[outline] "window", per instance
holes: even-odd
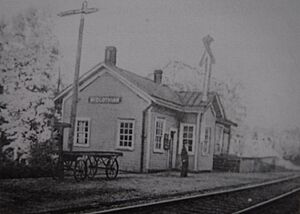
[[[90,120],[87,118],[77,118],[76,121],[75,130],[75,134],[74,145],[77,146],[88,147],[89,145],[89,140]]]
[[[209,153],[209,149],[211,141],[211,127],[206,127],[205,130],[205,134],[203,143],[202,148],[202,152],[204,155]]]
[[[185,145],[187,150],[190,154],[194,152],[194,143],[195,129],[195,125],[191,124],[182,124],[181,129],[181,139],[182,137],[180,149],[178,152],[181,153],[181,150],[184,143]]]
[[[123,149],[128,149],[133,150],[134,138],[134,120],[126,119],[128,120],[126,120],[123,119],[118,121],[118,142],[117,147]]]
[[[164,128],[165,120],[163,119],[157,118],[155,122],[155,132],[154,147],[154,151],[162,152],[163,150],[163,140]]]

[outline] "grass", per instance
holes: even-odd
[[[291,172],[257,173],[208,173],[190,174],[185,178],[179,177],[179,172],[162,172],[164,173],[142,174],[120,174],[116,180],[109,181],[101,177],[79,183],[75,182],[72,177],[68,177],[62,182],[55,181],[50,178],[28,179],[12,179],[0,180],[0,213],[23,213],[38,212],[55,209],[92,205],[103,206],[109,206],[113,203],[120,203],[125,200],[135,200],[149,198],[153,199],[157,197],[193,192],[206,191],[223,188],[229,186],[233,186],[259,182],[291,175],[296,173]]]

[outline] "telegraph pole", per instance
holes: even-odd
[[[70,10],[59,13],[58,16],[62,17],[72,15],[81,14],[81,16],[79,28],[79,32],[77,48],[76,59],[74,78],[73,84],[73,88],[72,103],[71,108],[70,119],[71,129],[69,130],[68,143],[69,150],[72,151],[75,131],[76,116],[77,112],[78,92],[79,83],[78,83],[80,67],[81,54],[82,44],[83,35],[84,21],[84,15],[87,14],[93,13],[98,11],[98,9],[96,8],[87,8],[87,1],[82,2],[82,8],[80,9]]]

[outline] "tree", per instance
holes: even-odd
[[[20,14],[14,17],[10,21],[0,20],[0,68],[1,76],[0,83],[3,87],[3,93],[0,98],[1,102],[1,106],[5,106],[1,110],[1,116],[5,122],[1,124],[0,128],[11,142],[11,143],[3,148],[11,147],[15,148],[15,152],[22,154],[28,154],[31,145],[34,143],[46,142],[50,138],[51,134],[49,119],[53,113],[54,105],[52,100],[55,87],[55,81],[58,69],[58,43],[52,32],[52,26],[48,16],[44,13],[36,9],[31,8]]]
[[[294,160],[300,157],[300,131],[299,127],[295,127],[295,128],[283,130],[279,132],[278,137],[279,135],[279,139],[278,143],[279,143],[278,147],[281,153],[283,158],[290,160]]]
[[[244,88],[242,84],[239,82],[235,82],[232,80],[228,83],[212,78],[211,85],[211,90],[217,92],[221,98],[226,112],[227,117],[231,120],[239,124],[239,127],[242,127],[242,125],[247,114],[247,109],[244,103],[243,103],[241,95]]]
[[[163,78],[162,82],[167,85],[173,89],[178,91],[182,90],[187,91],[203,91],[203,85],[204,75],[203,71],[199,68],[195,68],[189,65],[179,61],[170,61],[167,65],[162,68],[164,72]],[[232,81],[229,83],[219,80],[215,78],[211,78],[210,90],[218,93],[222,100],[226,113],[227,117],[231,120],[238,123],[239,125],[243,122],[246,117],[246,107],[243,102],[241,95],[243,91],[243,86],[240,82],[236,82]],[[148,75],[151,79],[151,75]]]

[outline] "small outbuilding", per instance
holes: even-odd
[[[271,138],[264,135],[265,134],[255,132],[253,135],[249,133],[243,136],[236,134],[234,138],[234,144],[231,144],[231,152],[227,153],[215,154],[214,159],[213,169],[220,171],[247,172],[264,172],[273,171],[278,168],[281,160],[280,156],[274,149],[271,142]],[[232,153],[232,151],[239,151],[236,153]],[[235,146],[236,148],[232,148]]]

